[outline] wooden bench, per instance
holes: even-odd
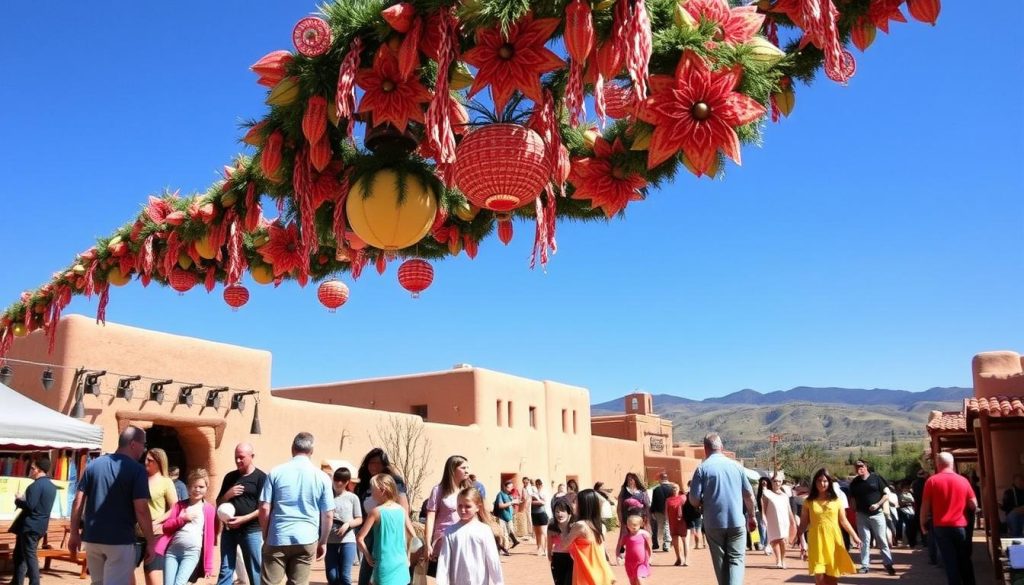
[[[54,559],[61,560],[79,565],[79,579],[86,579],[87,571],[85,555],[80,551],[73,557],[67,547],[70,531],[67,520],[56,520],[51,521],[48,532],[41,540],[37,552],[37,558],[42,560],[41,571],[51,571],[51,564]],[[0,538],[0,559],[10,562],[13,558],[15,535],[6,532],[5,527]],[[49,544],[50,538],[60,535],[60,545],[56,548]]]

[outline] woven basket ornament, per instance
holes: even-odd
[[[224,288],[223,297],[226,303],[235,311],[239,308],[247,303],[250,297],[250,293],[246,287],[239,285],[232,285]]]
[[[480,127],[466,136],[457,148],[454,170],[454,183],[474,205],[494,211],[509,211],[534,201],[551,177],[550,169],[545,160],[543,139],[535,132],[518,124],[498,123]]]
[[[317,295],[320,302],[331,312],[335,312],[336,309],[346,303],[349,297],[349,288],[343,282],[336,280],[329,280],[320,284],[317,291]]]
[[[418,298],[421,292],[429,287],[432,283],[434,272],[432,266],[424,260],[420,259],[409,259],[402,263],[398,271],[398,280],[402,287],[411,293],[413,298]]]
[[[168,282],[173,289],[181,294],[185,293],[195,286],[197,282],[197,277],[194,273],[176,267],[173,268],[168,276]]]
[[[332,36],[330,28],[326,21],[318,17],[307,17],[300,20],[293,29],[293,44],[300,53],[307,57],[317,57],[328,52],[332,43]]]

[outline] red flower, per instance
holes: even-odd
[[[601,208],[609,218],[622,210],[631,201],[643,198],[640,190],[646,186],[646,180],[638,174],[634,173],[627,174],[622,171],[621,163],[627,151],[618,137],[613,144],[601,137],[597,137],[594,146],[594,157],[574,159],[569,180],[575,188],[571,198],[583,200],[590,199],[593,207]]]
[[[869,6],[867,14],[874,24],[885,33],[889,33],[889,21],[902,22],[907,22],[906,18],[901,11],[900,6],[903,0],[874,0]]]
[[[743,44],[750,41],[760,29],[765,17],[758,13],[756,5],[735,7],[731,8],[726,0],[690,0],[682,4],[688,13],[698,21],[702,19],[719,24],[719,29],[715,36],[716,40],[732,44]]]
[[[501,111],[516,88],[536,103],[543,101],[540,79],[543,74],[563,67],[564,63],[556,54],[544,46],[560,23],[560,18],[534,19],[532,13],[528,13],[510,28],[507,37],[502,34],[499,27],[476,31],[476,46],[463,54],[463,60],[479,69],[468,95],[472,96],[489,84],[496,110]]]
[[[300,269],[301,273],[309,260],[302,254],[302,247],[299,236],[297,224],[293,222],[282,228],[278,222],[269,226],[269,239],[267,243],[257,249],[265,262],[273,267],[274,276],[279,277],[289,273],[294,269]]]
[[[361,69],[356,76],[356,83],[364,92],[357,113],[370,113],[373,127],[390,121],[400,132],[404,132],[409,121],[424,122],[424,112],[421,105],[430,101],[431,94],[414,75],[403,81],[399,72],[398,59],[387,46],[382,46],[377,52],[372,69]]]
[[[660,75],[651,77],[652,94],[638,108],[637,117],[655,126],[651,140],[648,158],[648,168],[653,168],[683,150],[699,175],[712,168],[718,148],[736,162],[740,164],[740,144],[734,128],[749,124],[765,114],[766,108],[748,96],[734,91],[740,79],[740,73],[729,69],[712,72],[702,58],[688,51],[679,61],[674,77]]]

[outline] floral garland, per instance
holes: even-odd
[[[480,241],[496,230],[505,244],[512,238],[512,216],[535,219],[535,253],[543,263],[554,249],[556,218],[603,219],[621,214],[630,203],[644,199],[649,188],[670,179],[681,164],[698,176],[719,176],[725,158],[741,163],[741,144],[759,141],[762,120],[778,121],[793,110],[796,80],[810,82],[820,68],[833,80],[845,84],[855,73],[855,58],[845,47],[849,42],[862,51],[893,22],[906,22],[902,6],[918,21],[936,23],[940,0],[761,0],[754,4],[709,0],[473,0],[420,0],[396,3],[382,0],[337,0],[322,7],[320,16],[301,19],[292,32],[296,51],[271,51],[251,67],[267,90],[268,115],[250,124],[243,139],[255,152],[224,167],[224,177],[202,194],[152,196],[134,221],[95,243],[39,289],[26,292],[0,316],[0,359],[16,338],[43,328],[53,344],[57,321],[73,295],[99,296],[97,319],[103,322],[111,288],[137,279],[145,286],[154,281],[184,292],[201,283],[210,292],[221,282],[230,305],[243,304],[249,295],[239,283],[246,272],[259,284],[320,281],[347,270],[355,280],[371,261],[381,271],[398,257],[442,258],[464,252],[475,258]],[[397,249],[370,246],[351,224],[346,200],[369,195],[366,183],[385,170],[394,171],[400,205],[411,176],[437,201],[428,235]],[[513,154],[523,173],[538,175],[522,196],[480,205],[464,179],[480,169],[466,168],[468,157],[468,138],[491,122],[500,124],[527,149]],[[372,152],[356,147],[356,125],[367,128],[367,143],[382,130],[381,147]],[[265,195],[276,201],[278,219],[267,220],[260,205]],[[471,103],[487,89],[491,106]],[[430,284],[420,272],[415,292]],[[550,48],[561,37],[564,55]],[[585,111],[589,95],[594,118]],[[794,40],[781,43],[780,32]]]

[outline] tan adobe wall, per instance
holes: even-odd
[[[1024,395],[1024,357],[1014,351],[993,351],[976,354],[972,361],[972,369],[974,388],[975,397],[1018,396]]]
[[[617,492],[622,483],[627,472],[632,472],[643,476],[645,472],[642,446],[636,442],[594,435],[591,439],[592,446],[591,455],[591,468],[593,481],[587,486],[592,488],[593,482],[601,481],[605,482],[605,487],[612,487]]]

